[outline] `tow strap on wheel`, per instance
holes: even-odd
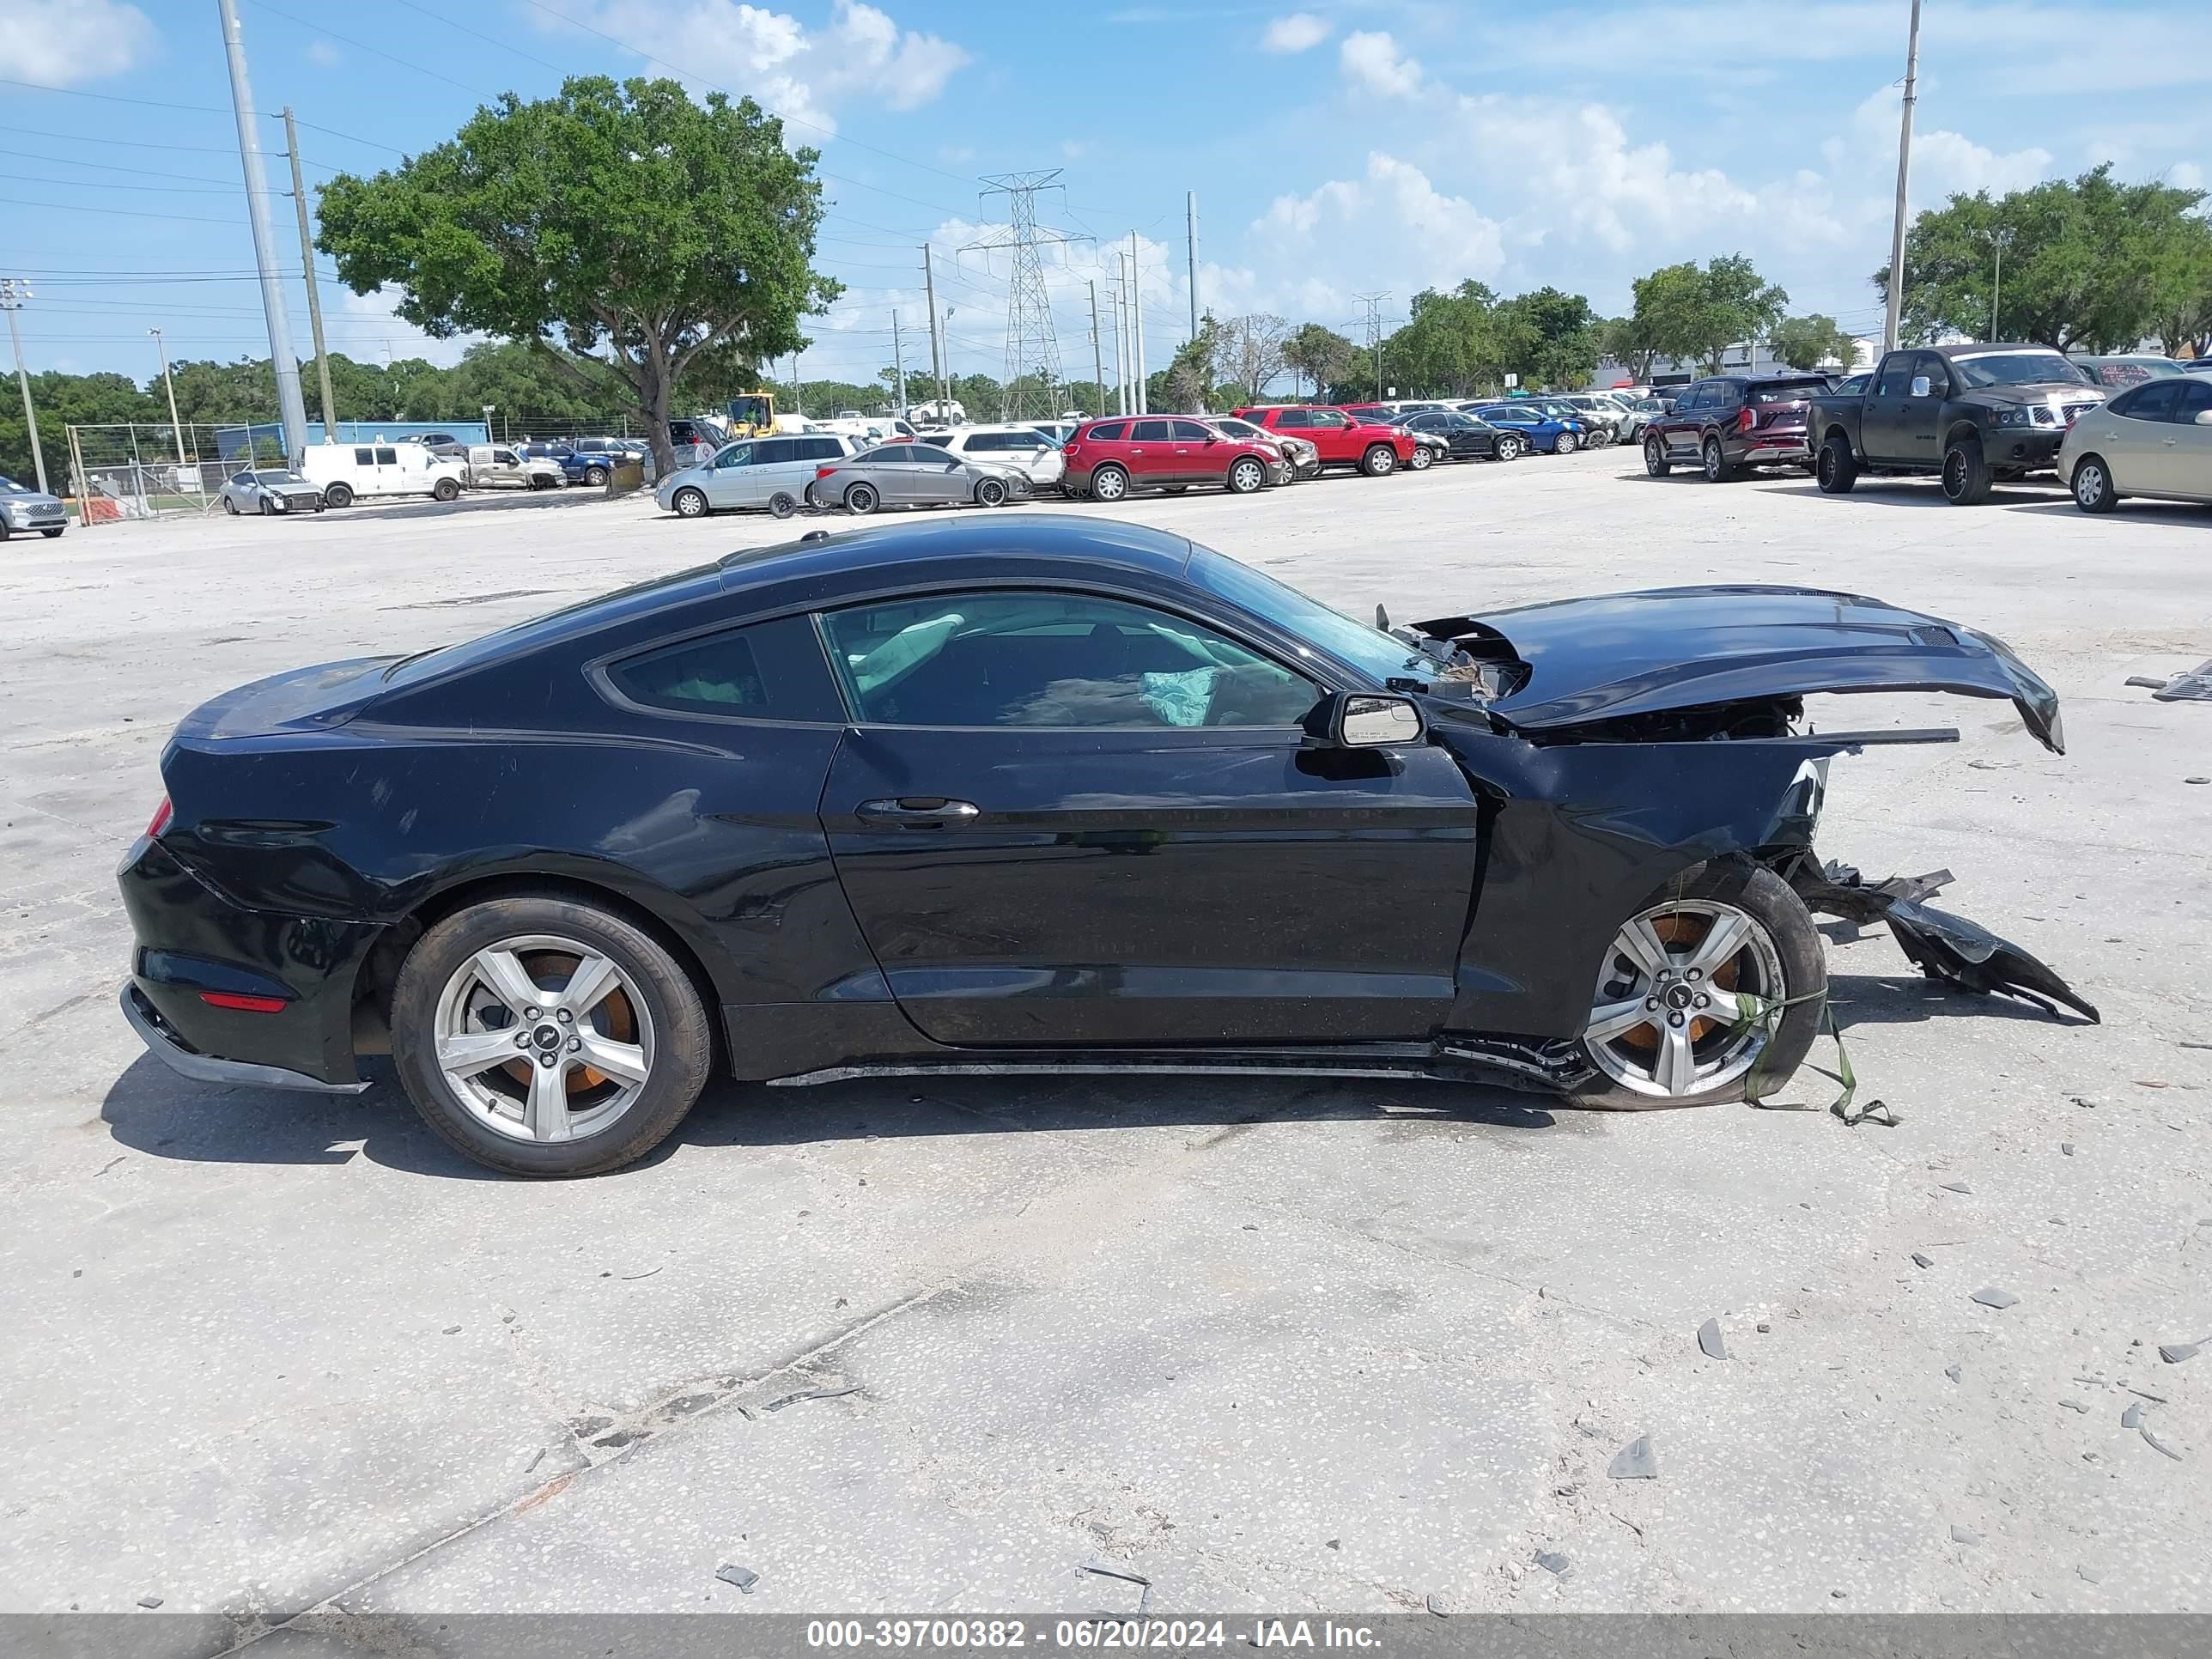
[[[1790,1103],[1770,1099],[1767,1091],[1776,1082],[1766,1074],[1765,1061],[1787,1010],[1797,1004],[1818,1000],[1821,1004],[1821,1023],[1838,1050],[1838,1077],[1842,1091],[1826,1109],[1850,1127],[1869,1121],[1885,1127],[1897,1127],[1903,1120],[1878,1097],[1855,1111],[1856,1077],[1826,988],[1794,998],[1773,1000],[1738,993],[1739,1005],[1752,1005],[1747,1012],[1740,1012],[1732,1034],[1759,1028],[1766,1040],[1747,1077],[1744,1094],[1747,1103],[1760,1110],[1816,1111],[1822,1109],[1809,1102]]]

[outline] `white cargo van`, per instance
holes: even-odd
[[[304,449],[299,471],[320,489],[326,507],[343,507],[359,499],[420,495],[447,502],[457,498],[467,476],[465,463],[437,457],[419,442],[380,441],[366,444],[312,444]]]

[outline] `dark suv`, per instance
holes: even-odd
[[[1646,471],[1654,477],[1665,477],[1676,465],[1698,466],[1710,482],[1724,482],[1742,468],[1775,465],[1810,466],[1806,416],[1811,398],[1827,392],[1828,379],[1814,372],[1760,376],[1723,376],[1699,380],[1683,391],[1671,410],[1651,420],[1644,436]]]

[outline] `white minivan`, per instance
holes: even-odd
[[[762,436],[732,442],[704,463],[672,473],[658,483],[654,497],[662,509],[684,518],[697,518],[713,511],[763,509],[784,518],[806,502],[817,466],[857,453],[861,446],[843,434],[823,432]]]
[[[467,477],[465,463],[440,458],[419,442],[375,442],[363,445],[313,444],[303,449],[300,472],[320,489],[326,507],[343,507],[359,499],[421,494],[445,502],[457,498]]]

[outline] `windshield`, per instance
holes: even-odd
[[[256,471],[255,477],[262,483],[267,484],[305,484],[309,482],[297,473],[284,469],[273,469]]]
[[[1802,403],[1815,396],[1826,395],[1826,380],[1808,380],[1802,382],[1755,385],[1750,389],[1751,401],[1762,404]]]
[[[2078,367],[2053,349],[1995,353],[1953,358],[1952,362],[1964,383],[1971,388],[2054,383],[2090,384],[2089,377]]]
[[[1262,617],[1285,631],[1382,683],[1413,668],[1434,669],[1430,659],[1411,649],[1405,641],[1344,615],[1253,568],[1206,548],[1194,544],[1188,574],[1204,588]]]
[[[2134,386],[2154,379],[2179,377],[2185,373],[2179,363],[2162,358],[2136,357],[2109,359],[2082,364],[2095,382],[2106,386]]]

